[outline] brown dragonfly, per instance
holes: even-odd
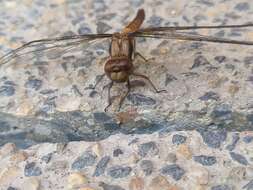
[[[246,45],[253,45],[253,41],[242,41],[195,34],[185,31],[201,29],[210,29],[233,28],[239,28],[252,27],[253,24],[232,25],[210,26],[189,26],[155,27],[151,27],[139,29],[145,18],[145,13],[143,9],[139,9],[136,16],[121,32],[110,34],[89,34],[65,36],[56,38],[42,39],[29,42],[16,49],[11,51],[0,58],[0,66],[7,63],[16,58],[28,55],[28,54],[55,49],[61,49],[61,51],[66,52],[70,49],[83,44],[87,43],[89,44],[95,41],[99,41],[105,39],[110,39],[109,57],[104,66],[105,74],[101,75],[102,77],[98,80],[94,86],[94,89],[106,74],[111,81],[108,85],[108,104],[105,109],[105,112],[112,103],[110,92],[114,83],[127,83],[127,91],[121,98],[119,104],[119,109],[129,93],[131,88],[129,76],[136,76],[145,79],[152,87],[156,93],[167,92],[164,90],[158,90],[149,78],[142,74],[135,72],[133,62],[136,56],[139,56],[146,61],[146,60],[136,49],[135,39],[139,37],[151,38],[170,39],[194,41],[198,41]]]

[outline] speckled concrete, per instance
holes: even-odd
[[[157,172],[149,177],[147,183],[140,185],[141,181],[138,177],[146,179],[137,169],[142,162],[132,163],[131,167],[138,172],[121,172],[124,174],[135,173],[137,178],[124,177],[119,181],[110,180],[114,173],[107,164],[107,156],[99,163],[106,168],[107,173],[101,174],[101,178],[93,178],[90,171],[76,174],[69,179],[70,184],[78,178],[80,188],[84,182],[83,174],[92,181],[90,187],[108,189],[147,189],[148,183],[167,184],[166,189],[213,189],[253,189],[251,171],[252,157],[250,149],[252,145],[253,113],[253,47],[249,46],[191,42],[172,40],[145,39],[141,38],[137,40],[137,50],[147,58],[147,62],[137,58],[134,63],[138,72],[148,75],[159,89],[166,89],[167,93],[155,94],[150,87],[137,79],[132,79],[133,88],[123,105],[121,112],[117,112],[119,96],[125,89],[125,85],[119,84],[113,87],[114,104],[106,114],[102,111],[107,104],[106,91],[102,88],[110,81],[104,78],[94,91],[91,87],[103,72],[103,65],[108,55],[109,41],[98,41],[88,46],[84,44],[64,54],[59,49],[41,54],[32,54],[0,66],[0,146],[10,142],[15,143],[17,147],[33,149],[36,156],[40,148],[40,143],[66,143],[70,141],[82,141],[88,147],[99,141],[111,144],[110,151],[117,149],[119,137],[128,143],[133,136],[139,139],[138,144],[145,143],[147,138],[163,147],[165,142],[160,139],[162,135],[171,135],[178,131],[183,131],[184,135],[193,142],[194,153],[189,156],[191,162],[201,162],[207,164],[215,164],[216,170],[205,169],[209,167],[201,165],[196,169],[196,175],[208,173],[209,177],[199,182],[189,180],[190,175],[187,169],[191,166],[188,162],[168,161],[168,167],[158,164],[160,158],[156,158],[154,167]],[[123,1],[107,0],[91,0],[83,1],[59,0],[49,1],[14,0],[10,1],[0,1],[0,56],[30,40],[74,34],[97,33],[112,33],[118,31],[132,19],[139,7],[146,10],[146,19],[143,26],[168,26],[238,24],[253,22],[253,8],[250,2],[241,0],[221,0],[211,1],[207,0],[181,1],[172,0],[168,1],[136,0]],[[28,176],[17,169],[1,167],[0,183],[10,190],[12,183],[1,183],[1,179],[6,182],[6,175],[16,175],[20,177],[13,181],[14,189],[21,184],[25,187],[45,189],[67,189],[67,185],[63,187],[60,180],[53,181],[50,187],[45,181],[53,179],[55,174],[51,174],[47,169],[37,169],[32,163],[32,176]],[[246,29],[206,30],[196,31],[200,34],[253,41],[253,28]],[[222,176],[226,178],[230,171],[228,165],[224,168],[221,163],[222,159],[230,163],[240,159],[239,166],[243,168],[237,174],[244,180],[239,183],[229,180],[223,180]],[[208,146],[210,151],[203,154],[195,150],[200,135],[202,139],[201,146]],[[59,175],[68,175],[69,170],[63,167],[59,170]],[[25,158],[18,167],[23,169],[28,162]],[[37,165],[38,159],[28,153],[27,160],[35,159]],[[183,175],[183,179],[173,176],[172,171]],[[174,140],[181,142],[184,138],[177,135]],[[184,154],[189,154],[188,148],[182,147]],[[231,164],[232,169],[236,170],[237,164]],[[113,160],[113,166],[122,162]],[[50,144],[51,153],[56,145]],[[134,148],[130,147],[126,151],[134,152]],[[90,170],[95,169],[95,161]],[[158,185],[152,189],[162,189]],[[245,151],[244,142],[248,142]],[[34,174],[41,177],[34,179]],[[189,141],[183,142],[187,147]],[[176,154],[174,149],[170,154]],[[76,153],[76,158],[82,154]],[[220,173],[213,178],[214,173]],[[72,160],[65,161],[72,164]],[[244,169],[247,171],[244,178]],[[71,151],[75,151],[74,145]]]

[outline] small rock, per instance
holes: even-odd
[[[113,157],[117,157],[122,154],[123,154],[123,151],[120,149],[118,148],[114,150],[113,153]]]
[[[141,178],[139,177],[135,177],[131,179],[129,185],[129,190],[143,190],[144,188],[144,180]]]
[[[114,166],[110,168],[107,171],[108,175],[112,177],[113,178],[122,178],[127,176],[131,173],[132,169],[131,167],[125,166],[127,167],[119,166]]]
[[[149,20],[146,22],[153,26],[160,26],[162,21],[164,20],[160,17],[154,15],[152,16],[151,16]]]
[[[246,11],[250,9],[250,6],[248,2],[241,2],[237,4],[236,3],[235,9],[239,11]]]
[[[185,144],[182,144],[178,146],[177,153],[181,154],[181,155],[187,159],[191,159],[192,155],[192,151],[190,150],[189,146]]]
[[[191,180],[191,181],[195,182],[195,184],[203,185],[207,185],[209,182],[209,174],[208,170],[202,167],[194,167],[196,166],[192,167],[191,168],[188,173],[187,175]]]
[[[18,190],[18,189],[10,186],[10,187],[7,188],[7,190]]]
[[[250,180],[252,181],[248,181],[250,182],[248,183],[244,186],[243,185],[243,189],[250,190],[252,190],[253,188],[253,180]]]
[[[103,149],[100,143],[97,142],[96,144],[92,146],[92,152],[93,152],[99,157],[101,157],[103,154]]]
[[[182,135],[176,134],[174,135],[173,135],[172,139],[172,143],[177,145],[185,143],[186,139],[188,138]]]
[[[202,155],[198,156],[195,156],[193,157],[195,162],[197,162],[203,165],[204,166],[209,166],[214,165],[217,161],[216,162],[216,157],[212,156],[209,156]]]
[[[28,158],[28,154],[27,153],[23,151],[18,151],[20,152],[15,153],[10,157],[10,161],[11,161],[17,164],[18,163],[19,163],[26,160]]]
[[[33,177],[31,178],[29,178],[23,183],[22,188],[26,190],[39,190],[40,186],[40,181],[37,179]]]
[[[244,138],[243,136],[243,140],[245,143],[249,143],[253,142],[253,136],[245,136]]]
[[[248,56],[250,57],[245,57],[244,59],[244,63],[246,67],[247,67],[252,64],[253,64],[253,56]]]
[[[177,78],[171,74],[166,74],[165,85],[166,86],[171,82],[175,80],[177,80]]]
[[[231,110],[231,106],[227,104],[220,104],[222,105],[217,105],[214,109],[211,114],[213,118],[218,119],[229,120],[231,117],[232,112]]]
[[[235,147],[237,143],[240,139],[239,135],[240,134],[237,133],[233,134],[232,139],[232,143],[230,145],[226,146],[226,149],[230,151],[232,151]]]
[[[191,68],[192,69],[205,65],[210,65],[209,61],[202,55],[197,56],[194,60],[194,63]]]
[[[6,85],[4,85],[0,87],[0,96],[13,96],[15,93],[15,88],[12,86]]]
[[[230,152],[230,154],[231,158],[239,163],[244,165],[248,165],[248,162],[246,158],[242,155],[234,152]]]
[[[229,178],[233,181],[238,182],[244,180],[245,180],[247,172],[246,174],[246,168],[244,167],[235,167],[234,169],[233,167],[229,173]]]
[[[121,187],[117,185],[109,185],[103,182],[100,182],[99,185],[100,186],[104,189],[102,190],[126,190]]]
[[[185,170],[180,167],[176,164],[171,164],[173,165],[167,165],[161,169],[161,173],[164,175],[168,175],[172,177],[173,179],[177,181],[180,180],[185,173]]]
[[[95,165],[95,163],[97,156],[89,152],[85,152],[82,156],[78,157],[72,164],[72,169],[76,170],[80,170],[86,167],[92,166],[94,163]]]
[[[25,83],[25,87],[28,88],[36,90],[36,91],[40,89],[42,85],[42,81],[38,79],[33,78],[29,78],[27,82]]]
[[[25,176],[29,177],[32,176],[38,176],[42,174],[42,171],[40,167],[37,167],[35,162],[30,162],[32,163],[27,163],[25,166],[24,172]]]
[[[167,158],[166,156],[166,161],[173,163],[175,163],[177,161],[177,157],[176,154],[172,153],[168,153]]]
[[[109,156],[105,156],[102,158],[101,159],[96,166],[95,172],[94,172],[93,176],[96,176],[97,177],[104,174],[106,168],[110,160],[110,157]]]
[[[214,92],[210,91],[208,92],[207,92],[202,96],[198,98],[203,101],[213,100],[218,101],[220,98],[218,94]]]
[[[0,157],[2,157],[2,158],[7,156],[13,153],[17,150],[16,145],[13,143],[6,143],[5,145],[1,147],[0,152]]]
[[[203,140],[209,147],[214,148],[219,148],[221,146],[222,142],[224,142],[225,141],[227,137],[227,133],[225,129],[219,130],[211,130],[213,129],[207,130],[197,129],[198,133],[199,131],[201,135],[203,139]]]
[[[233,190],[227,185],[219,185],[211,187],[211,190]]]
[[[136,93],[132,93],[127,96],[127,100],[131,102],[134,105],[140,106],[141,105],[152,105],[156,104],[156,100],[153,99],[149,97],[145,96],[141,94]]]
[[[97,33],[99,34],[108,32],[111,28],[112,30],[112,27],[107,24],[103,22],[99,21],[97,24]]]
[[[69,175],[67,180],[68,182],[68,189],[72,189],[80,186],[84,184],[88,183],[88,179],[83,175],[81,173],[77,172],[78,173],[73,173]]]
[[[153,171],[153,167],[154,169],[152,161],[148,160],[142,160],[140,164],[140,166],[142,170],[146,176],[151,175]]]
[[[159,150],[155,142],[151,141],[151,142],[144,143],[139,146],[139,149],[138,154],[143,157],[146,157],[147,155],[152,156],[157,155],[159,151]]]
[[[68,166],[68,162],[65,160],[60,160],[58,161],[59,160],[52,162],[52,164],[46,169],[53,171],[58,171],[56,170],[60,171],[65,170]]]
[[[151,182],[148,187],[148,190],[171,190],[171,185],[167,180],[165,177],[161,176],[158,176],[154,178],[151,181]]]
[[[41,160],[46,163],[49,163],[52,157],[53,153],[48,153],[48,154],[42,157]]]
[[[219,63],[221,63],[225,61],[226,59],[226,57],[224,56],[216,56],[214,59]]]
[[[96,122],[100,123],[104,123],[112,119],[112,118],[105,113],[103,112],[97,112],[93,113],[94,118]]]
[[[228,92],[233,96],[239,91],[240,87],[239,88],[238,84],[231,84],[228,88]]]

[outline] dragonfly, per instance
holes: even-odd
[[[158,90],[148,76],[136,72],[134,68],[133,62],[137,56],[141,57],[144,61],[148,60],[138,52],[136,48],[136,38],[152,38],[172,40],[179,40],[192,41],[207,42],[231,44],[246,45],[253,45],[253,41],[247,41],[235,40],[205,35],[195,34],[188,31],[203,29],[245,28],[253,26],[252,23],[237,25],[226,25],[210,26],[206,25],[202,26],[173,26],[140,28],[145,18],[145,12],[143,9],[139,9],[134,19],[119,32],[108,34],[90,34],[72,35],[53,38],[41,39],[28,42],[4,55],[0,59],[0,66],[1,66],[17,58],[28,55],[33,53],[47,51],[55,49],[59,49],[63,52],[67,52],[71,49],[84,44],[90,45],[94,42],[98,43],[106,39],[110,39],[109,56],[104,65],[104,73],[100,79],[96,83],[93,87],[95,88],[105,75],[110,79],[110,83],[107,85],[108,89],[108,104],[103,111],[107,111],[112,104],[111,91],[112,86],[116,83],[126,83],[127,87],[127,91],[121,97],[119,103],[118,109],[119,111],[124,101],[131,89],[130,76],[140,77],[150,84],[153,89],[156,93],[166,92],[166,90]]]

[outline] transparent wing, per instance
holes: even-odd
[[[62,55],[67,52],[81,46],[85,46],[90,44],[96,41],[110,38],[113,34],[89,34],[85,35],[79,35],[65,36],[57,38],[46,39],[42,39],[29,42],[16,49],[13,50],[1,57],[0,58],[0,66],[9,62],[16,58],[19,58],[25,56],[32,56],[31,59],[36,56],[40,54],[49,53],[53,51],[57,51],[58,54]]]
[[[210,29],[231,28],[242,28],[253,27],[253,24],[246,24],[242,25],[237,25],[217,26],[197,26],[167,27],[148,28],[142,29],[130,35],[137,37],[160,38],[163,39],[176,39],[181,40],[198,41],[202,41],[220,43],[236,44],[247,45],[253,45],[253,41],[247,41],[233,40],[229,39],[203,35],[184,32],[181,32],[181,30],[187,30],[206,29]]]

